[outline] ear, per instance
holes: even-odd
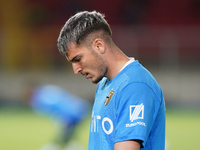
[[[105,53],[105,43],[102,39],[98,38],[94,40],[93,43],[93,49],[100,53],[101,54]]]

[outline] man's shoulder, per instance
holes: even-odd
[[[151,73],[143,66],[138,62],[134,62],[132,63],[128,66],[125,68],[123,73],[126,74],[126,75],[132,83],[134,81],[139,81],[143,80],[147,78],[151,78],[153,77]]]
[[[139,83],[144,84],[152,88],[159,87],[159,86],[153,75],[144,67],[139,63],[135,64],[134,63],[127,66],[126,71],[125,69],[123,74],[124,78],[123,76],[124,79],[126,76],[127,80],[126,85],[129,84],[135,83]]]

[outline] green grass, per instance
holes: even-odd
[[[43,146],[49,143],[55,142],[57,138],[58,138],[61,131],[60,130],[60,126],[48,118],[45,118],[47,117],[41,115],[37,115],[29,109],[27,108],[8,107],[4,108],[0,107],[0,150],[37,150]],[[69,142],[69,143],[73,143],[75,141],[79,144],[81,144],[83,148],[87,149],[88,140],[89,134],[89,129],[90,119],[88,118],[84,121],[80,122],[75,131]]]
[[[43,116],[35,115],[32,111],[28,109],[6,108],[0,108],[0,150],[36,150],[45,144],[53,141],[58,136],[59,130],[52,121],[48,119]],[[174,109],[167,109],[166,114],[166,130],[167,150],[178,150],[199,149],[200,145],[200,110],[193,110],[195,111],[188,110],[178,109],[180,110]],[[82,145],[86,150],[87,148],[90,119],[89,118],[79,124],[70,141],[76,141]]]
[[[166,134],[167,146],[167,150],[184,150],[195,149],[199,149],[200,145],[200,110],[186,110],[183,109],[179,110],[167,110],[166,113]]]
[[[48,142],[54,139],[54,135],[57,134],[57,130],[50,120],[47,119],[41,116],[36,115],[31,111],[26,109],[22,109],[10,108],[4,109],[0,108],[0,149],[3,150],[35,150],[42,146],[43,144]]]

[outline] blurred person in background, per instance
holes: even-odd
[[[53,143],[49,144],[43,146],[40,150],[61,150],[64,146],[67,150],[68,144],[68,142],[73,133],[76,128],[77,124],[82,120],[86,118],[91,110],[91,106],[89,102],[74,95],[70,93],[64,89],[58,86],[54,85],[43,85],[35,87],[33,86],[28,87],[26,93],[26,97],[29,97],[29,104],[33,110],[36,114],[43,115],[51,119],[60,127],[61,127],[60,135]],[[75,147],[71,148],[75,150],[77,146],[79,150],[81,146],[77,143],[76,147]]]
[[[91,118],[90,132],[88,149],[91,150],[140,150],[165,150],[165,104],[162,90],[150,72],[139,63],[139,61],[127,56],[116,46],[111,37],[112,33],[109,25],[105,19],[103,14],[95,11],[92,12],[84,11],[76,14],[68,19],[61,31],[58,40],[58,50],[71,62],[75,74],[81,74],[94,83],[98,83]]]

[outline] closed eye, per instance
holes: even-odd
[[[74,62],[80,62],[81,58],[79,57],[75,59],[74,58]]]
[[[73,62],[80,62],[81,61],[81,57],[83,56],[76,56],[70,61]]]

